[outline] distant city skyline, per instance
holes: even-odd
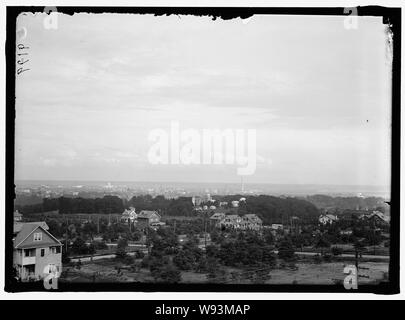
[[[150,15],[92,14],[58,15],[58,30],[48,30],[43,27],[44,14],[19,15],[17,27],[27,29],[26,43],[30,48],[30,70],[16,78],[16,92],[15,179],[20,180],[130,181],[163,182],[241,183],[235,165],[153,165],[148,162],[148,132],[157,128],[168,130],[171,121],[178,121],[182,129],[257,129],[257,169],[254,175],[243,177],[245,184],[338,185],[389,186],[391,169],[390,150],[391,141],[390,56],[385,26],[379,18],[359,17],[359,27],[355,30],[344,29],[343,17],[288,16],[254,16],[247,24],[238,19],[213,21],[207,17],[180,16],[156,17]]]
[[[112,180],[104,179],[96,180],[74,179],[16,179],[15,182],[54,182],[79,182],[102,183],[139,183],[173,183],[184,183],[186,184],[201,183],[197,181],[186,181],[164,180],[159,181],[157,180],[120,180]],[[388,187],[388,185],[378,185],[356,184],[336,184],[314,183],[282,183],[260,182],[242,182],[247,185],[251,184],[274,185],[299,185],[306,186],[304,185],[325,186],[350,186],[383,187]],[[204,183],[229,184],[241,184],[241,180],[240,182],[234,181],[229,182],[225,181],[216,181],[212,180],[214,181],[201,182]]]
[[[102,181],[62,180],[16,180],[17,189],[30,188],[37,188],[41,186],[47,186],[51,188],[59,187],[84,191],[88,189],[100,189],[104,188],[111,190],[118,188],[120,190],[124,187],[130,190],[152,188],[153,192],[160,195],[164,191],[182,190],[192,194],[206,193],[221,194],[226,190],[232,193],[259,194],[286,195],[300,196],[317,194],[351,196],[375,196],[390,199],[390,188],[386,186],[345,185],[297,184],[281,184],[259,183],[243,183],[243,188],[241,183],[211,182],[204,182],[154,181]]]

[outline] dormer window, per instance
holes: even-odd
[[[40,232],[38,233],[34,233],[34,239],[32,240],[37,241],[42,241],[42,233]]]

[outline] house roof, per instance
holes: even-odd
[[[225,218],[234,219],[238,218],[239,216],[235,214],[229,214],[231,215],[226,215]]]
[[[42,221],[40,222],[16,222],[14,223],[14,227],[13,229],[14,233],[20,232],[22,228],[24,225],[31,226],[41,226],[44,230],[48,230],[49,228],[46,222]]]
[[[323,217],[333,220],[337,220],[337,216],[330,214],[324,214],[326,215],[321,215],[320,218],[324,218]]]
[[[256,214],[246,214],[242,217],[247,218],[245,219],[253,222],[262,221]]]
[[[218,213],[214,213],[210,218],[211,219],[216,219],[225,217],[225,213],[224,213],[216,212]]]
[[[223,220],[234,222],[237,222],[238,220],[241,221],[242,219],[241,217],[235,214],[230,214],[232,215],[227,215],[223,217]]]
[[[121,214],[124,216],[136,215],[135,209],[133,208],[129,208],[131,209],[125,209],[123,213]]]
[[[148,218],[148,219],[152,217],[153,215],[157,215],[160,219],[160,215],[155,211],[145,210],[143,210],[138,214],[138,218]]]
[[[373,213],[369,215],[369,218],[376,217],[377,217],[386,222],[389,222],[389,217],[386,216],[382,213],[378,211],[373,211]]]
[[[47,231],[49,228],[45,222],[33,222],[29,223],[20,223],[14,225],[14,232],[17,234],[13,240],[14,247],[17,248],[31,247],[42,246],[52,244],[61,244],[59,240],[55,238],[52,234]],[[34,231],[38,229],[38,228],[42,230],[51,237],[53,241],[50,243],[46,243],[42,242],[37,244],[28,243],[30,244],[24,244],[24,242]]]

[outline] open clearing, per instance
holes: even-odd
[[[80,269],[69,267],[64,268],[66,272],[62,279],[69,282],[142,282],[149,283],[154,281],[150,274],[148,269],[139,269],[135,270],[127,266],[124,266],[112,259],[110,260],[104,260],[94,261],[90,263],[83,263]],[[284,268],[279,268],[275,269],[270,272],[271,278],[264,283],[269,284],[333,284],[342,282],[346,275],[343,272],[345,266],[353,263],[351,262],[341,262],[331,262],[318,264],[310,262],[297,262],[295,270]],[[388,274],[388,262],[362,262],[359,266],[359,275],[366,277],[359,277],[359,284],[372,284],[385,280]],[[207,283],[206,274],[189,271],[182,273],[182,283]],[[237,270],[233,268],[227,268],[229,272]],[[233,283],[228,280],[227,283]]]

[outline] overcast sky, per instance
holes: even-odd
[[[194,128],[199,130],[212,128],[257,129],[257,169],[255,174],[245,178],[245,182],[371,185],[390,185],[390,59],[385,28],[380,18],[359,18],[358,30],[344,29],[343,17],[277,16],[254,16],[247,24],[238,19],[223,21],[204,17],[182,16],[156,17],[149,15],[87,14],[59,15],[57,30],[43,28],[44,14],[19,16],[18,28],[26,27],[27,36],[21,41],[30,47],[28,70],[16,78],[16,179],[51,179],[98,180],[240,182],[234,165],[153,165],[148,163],[147,154],[151,144],[147,136],[153,128],[169,129],[170,121],[178,121],[181,129]]]

